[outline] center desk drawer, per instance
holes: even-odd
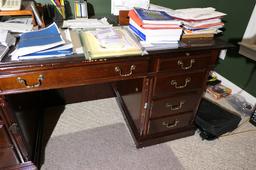
[[[199,71],[201,72],[195,72],[187,74],[169,75],[156,76],[154,84],[154,88],[153,95],[155,97],[165,97],[171,95],[171,94],[183,91],[188,90],[198,89],[203,87],[205,80],[205,72],[203,71]]]
[[[157,71],[189,71],[201,69],[205,68],[206,66],[210,64],[211,59],[211,54],[208,52],[203,52],[202,51],[198,52],[184,53],[171,54],[175,56],[164,56],[160,58],[157,59],[156,70]]]
[[[12,75],[4,77],[0,77],[0,90],[7,92],[13,90],[18,90],[29,91],[29,89],[39,90],[42,89],[49,89],[67,87],[96,83],[107,82],[126,79],[141,77],[147,74],[148,65],[147,61],[131,61],[114,63],[100,64],[94,64],[78,66],[63,68],[51,69],[38,71],[31,73],[32,72],[22,73],[17,73],[20,75]]]

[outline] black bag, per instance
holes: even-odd
[[[237,115],[233,114],[211,102],[205,99],[202,99],[201,103],[200,103],[195,122],[200,131],[200,136],[204,139],[210,140],[214,139],[227,132],[229,132],[235,129],[238,125],[241,120],[241,117]]]

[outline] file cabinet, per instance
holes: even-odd
[[[186,127],[192,129],[194,125],[193,120],[195,116],[196,109],[200,101],[203,90],[206,85],[206,80],[208,76],[208,72],[211,65],[210,58],[215,56],[210,55],[209,51],[196,51],[194,52],[183,52],[156,57],[156,69],[154,70],[155,74],[153,77],[153,85],[152,96],[150,101],[149,116],[148,134],[165,132],[176,133],[180,130],[187,130]]]
[[[144,79],[132,80],[128,82],[119,82],[115,83],[116,91],[119,101],[121,107],[124,112],[131,131],[138,147],[140,147],[162,142],[187,136],[194,134],[196,128],[194,124],[194,119],[203,93],[206,87],[206,84],[209,72],[213,67],[218,56],[219,49],[203,49],[205,48],[197,50],[185,49],[171,53],[159,53],[150,55],[149,66],[147,75]],[[127,84],[131,84],[132,81],[134,85],[127,87]],[[134,103],[141,103],[139,106]]]

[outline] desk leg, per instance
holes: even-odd
[[[116,82],[113,84],[113,88],[116,95],[117,102],[124,116],[124,118],[129,129],[133,137],[135,143],[137,147],[141,147],[141,140],[145,135],[147,133],[148,115],[149,108],[148,107],[149,95],[150,91],[151,79],[147,78],[142,78],[144,79],[136,79],[124,81]]]
[[[9,136],[17,154],[17,156],[21,163],[22,163],[28,160],[28,154],[27,149],[25,146],[21,132],[18,124],[15,120],[12,113],[11,114],[11,109],[5,99],[5,96],[0,96],[0,103],[2,118],[5,123],[6,127],[7,127]]]
[[[10,137],[18,157],[21,163],[29,161],[33,161],[37,165],[41,164],[40,163],[41,137],[42,136],[41,132],[41,123],[40,125],[41,119],[42,111],[41,107],[39,103],[35,98],[36,97],[37,99],[39,94],[31,93],[27,94],[20,94],[16,95],[0,96],[0,100],[2,113],[6,123],[5,123]],[[36,103],[31,102],[34,100]]]

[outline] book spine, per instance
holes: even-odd
[[[130,10],[128,14],[128,15],[130,18],[130,20],[133,20],[138,26],[142,26],[143,24],[141,20],[135,12],[134,10]]]
[[[134,26],[130,24],[129,23],[129,28],[138,36],[139,36],[140,39],[146,41],[146,35],[144,34],[140,31]]]

